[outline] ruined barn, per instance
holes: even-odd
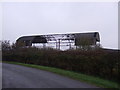
[[[44,49],[46,47],[50,47],[48,46],[53,45],[52,47],[57,48],[55,49],[60,49],[66,46],[67,47],[70,49],[70,48],[74,48],[78,46],[84,46],[82,45],[86,46],[85,45],[89,46],[93,46],[97,44],[98,43],[100,43],[100,37],[98,32],[91,32],[87,33],[78,33],[62,34],[56,34],[40,35],[24,36],[21,37],[16,40],[17,45],[26,46],[32,46],[36,44],[40,44],[43,45]]]

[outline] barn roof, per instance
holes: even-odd
[[[96,38],[96,41],[100,42],[98,41],[100,41],[100,37],[98,32],[89,32],[87,33],[77,33],[63,34],[55,34],[41,35],[35,35],[27,36],[23,36],[17,39],[17,41],[31,40],[31,41],[35,39],[35,38],[38,39],[36,38],[41,39],[46,39],[47,41],[58,40],[59,39],[64,40],[68,40],[66,39],[70,40],[71,38],[71,40],[77,38]]]

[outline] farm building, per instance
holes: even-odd
[[[26,46],[32,46],[36,45],[41,46],[45,48],[46,47],[52,47],[58,49],[62,49],[64,48],[69,49],[74,48],[78,46],[89,45],[93,46],[100,42],[100,37],[98,32],[92,32],[88,33],[78,33],[62,34],[55,34],[41,35],[25,36],[23,36],[17,39],[16,41],[17,45]]]

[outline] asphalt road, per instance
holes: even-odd
[[[3,73],[2,81],[3,79],[2,83],[2,87],[5,88],[97,88],[96,86],[90,85],[86,83],[85,83],[75,80],[59,75],[49,72],[45,71],[32,68],[21,66],[20,65],[6,64],[4,62],[2,69],[2,75]]]

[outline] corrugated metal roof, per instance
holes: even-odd
[[[53,34],[43,35],[39,35],[25,36],[18,38],[17,41],[18,43],[19,41],[23,42],[27,41],[27,44],[29,40],[31,43],[47,43],[47,41],[51,41],[64,40],[75,40],[75,42],[76,44],[74,45],[79,45],[83,43],[81,42],[86,40],[87,41],[88,39],[90,45],[91,44],[95,44],[96,42],[100,42],[100,37],[98,32],[90,32],[86,33],[77,33],[63,34]]]

